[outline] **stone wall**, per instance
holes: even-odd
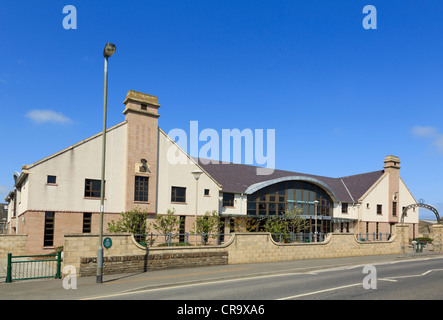
[[[231,243],[228,248],[229,258],[229,264],[256,263],[284,261],[314,259],[359,256],[394,254],[400,254],[402,251],[402,239],[399,235],[395,235],[388,241],[366,242],[358,242],[354,234],[337,233],[329,234],[325,241],[318,243],[300,244],[296,243],[292,244],[281,244],[274,241],[269,233],[241,233],[235,235],[235,239]]]
[[[429,235],[433,240],[433,247],[435,252],[443,252],[443,225],[439,224],[436,224],[431,227],[431,234]]]
[[[147,249],[137,244],[133,236],[128,234],[116,234],[108,235],[112,240],[112,247],[104,250],[104,274],[114,273],[137,272],[170,268],[227,264],[259,263],[310,259],[395,254],[405,253],[409,239],[409,225],[397,224],[394,236],[388,241],[366,242],[359,242],[353,234],[331,233],[322,243],[302,243],[286,244],[276,243],[269,233],[235,233],[224,245],[218,246],[160,247]],[[74,265],[80,275],[91,275],[96,274],[96,260],[98,244],[98,235],[65,235],[64,256],[64,265]]]
[[[152,271],[173,268],[180,268],[206,266],[220,265],[224,265],[228,264],[228,253],[225,251],[214,251],[212,252],[194,252],[151,254],[127,256],[116,256],[104,258],[104,274],[131,273]],[[92,276],[97,274],[97,268],[96,257],[81,258],[80,263],[80,276]]]
[[[25,255],[26,250],[27,236],[25,235],[11,235],[7,234],[9,235],[0,235],[0,259],[6,259],[8,253],[12,253],[14,255]]]

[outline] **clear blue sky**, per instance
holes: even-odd
[[[122,122],[123,102],[126,92],[131,89],[159,96],[160,105],[160,127],[167,132],[175,127],[189,131],[189,121],[198,120],[200,130],[211,127],[221,134],[221,129],[276,129],[276,168],[333,177],[338,177],[383,169],[383,158],[390,154],[400,157],[402,177],[416,198],[435,206],[443,213],[443,58],[443,3],[436,1],[351,0],[343,1],[317,0],[305,1],[181,0],[75,1],[10,1],[0,0],[0,104],[1,112],[0,201],[13,186],[13,172],[101,131],[103,91],[103,48],[107,41],[117,44],[117,52],[110,60],[109,71],[108,126]],[[377,30],[364,30],[362,8],[370,4],[377,8]],[[77,30],[64,30],[64,5],[74,5],[77,10]],[[421,210],[422,218],[427,216],[426,210]]]

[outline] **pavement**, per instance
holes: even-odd
[[[360,265],[371,265],[384,262],[423,258],[427,256],[418,255],[388,255],[353,257],[293,261],[266,263],[230,265],[150,271],[142,273],[133,273],[109,275],[104,275],[102,283],[97,284],[95,276],[70,279],[49,279],[16,281],[11,283],[4,283],[4,271],[0,266],[0,300],[66,300],[89,299],[96,297],[104,297],[117,293],[197,283],[212,281],[219,281],[238,278],[253,277],[276,274],[310,272],[315,270]]]

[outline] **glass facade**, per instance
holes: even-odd
[[[291,211],[296,207],[303,209],[302,215],[311,216],[315,216],[315,200],[319,201],[317,209],[317,216],[332,216],[333,201],[326,191],[318,186],[309,182],[301,181],[285,181],[263,188],[248,196],[247,201],[247,214],[251,216],[264,216],[284,215],[287,209]]]
[[[294,207],[303,209],[301,215],[305,217],[309,223],[309,227],[303,232],[316,232],[326,233],[331,232],[332,228],[333,202],[331,198],[325,190],[318,186],[312,183],[304,181],[285,181],[263,188],[248,196],[247,201],[247,215],[253,217],[258,218],[259,222],[258,231],[262,230],[267,217],[284,215],[287,210],[293,211]],[[316,199],[318,201],[317,210],[317,220],[315,220],[315,203]]]

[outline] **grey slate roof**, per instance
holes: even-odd
[[[307,179],[315,179],[327,185],[336,196],[338,202],[357,202],[360,197],[383,175],[384,170],[377,171],[349,176],[336,178],[327,177],[308,174],[281,170],[276,170],[270,175],[257,175],[256,170],[258,167],[250,165],[227,163],[202,163],[201,159],[195,159],[205,171],[213,177],[216,181],[222,185],[222,191],[236,193],[244,193],[250,186],[260,182],[281,178],[295,176],[304,177]]]

